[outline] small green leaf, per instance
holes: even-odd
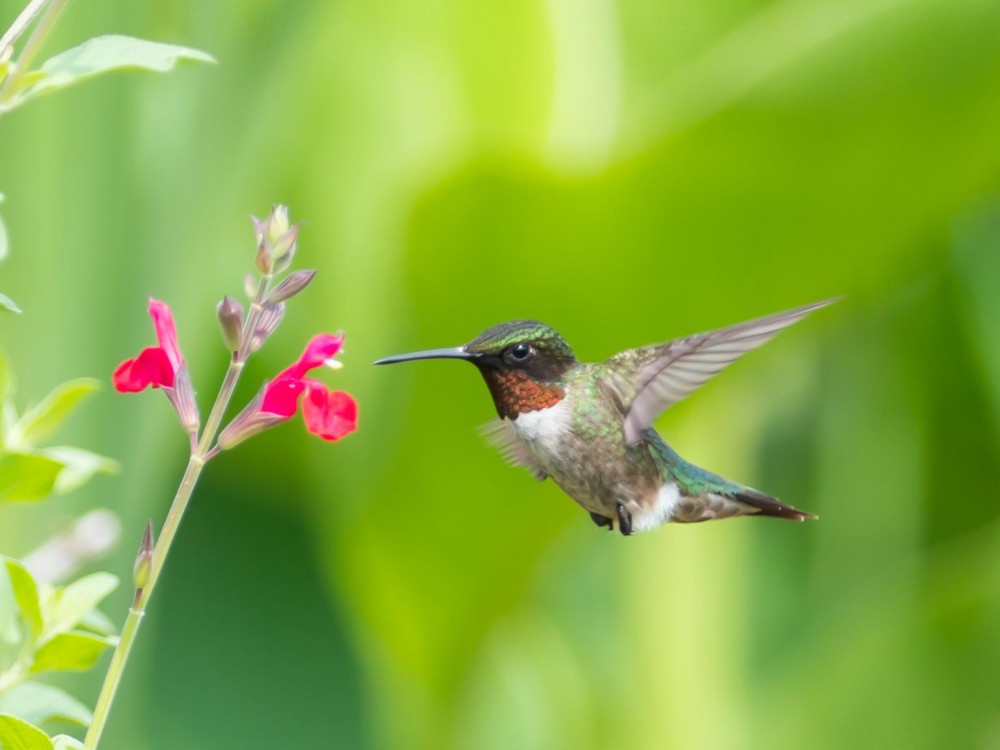
[[[6,560],[7,571],[13,592],[23,620],[28,625],[32,639],[37,639],[41,634],[43,627],[43,621],[37,586],[31,574],[19,562],[12,560]]]
[[[113,474],[120,472],[120,466],[116,461],[82,449],[67,447],[54,447],[42,450],[42,453],[64,464],[64,468],[57,478],[54,491],[59,494],[64,494],[86,483],[97,473]]]
[[[0,311],[4,311],[19,314],[22,312],[18,305],[10,298],[0,292]],[[5,241],[4,230],[1,221],[0,223],[0,248],[6,245]]]
[[[25,413],[8,436],[8,445],[17,448],[31,448],[49,436],[59,428],[81,401],[96,392],[100,386],[99,381],[89,378],[82,378],[69,381],[57,387],[38,404]]]
[[[96,606],[118,586],[118,578],[110,573],[99,572],[84,577],[63,588],[54,589],[45,599],[42,607],[45,618],[44,637],[47,639],[58,633],[64,632],[76,627]]]
[[[187,60],[203,62],[215,62],[211,56],[198,50],[118,35],[107,35],[91,39],[78,46],[54,56],[45,62],[38,71],[43,77],[15,97],[17,104],[34,97],[116,69],[132,68],[163,72],[172,69],[178,61]]]
[[[44,732],[36,727],[13,716],[5,715],[0,715],[0,747],[4,750],[53,750],[53,743]]]
[[[18,679],[14,673],[24,654],[25,627],[11,582],[7,573],[6,567],[1,567],[0,572],[0,689],[5,685],[9,685],[11,680]]]
[[[92,667],[106,648],[117,644],[117,637],[104,637],[77,631],[71,631],[58,634],[47,641],[36,651],[35,658],[30,670],[33,675],[47,671],[83,671]]]
[[[54,735],[52,739],[54,750],[84,750],[84,744],[75,738],[64,734]]]
[[[12,715],[35,725],[41,725],[49,721],[63,721],[87,727],[93,719],[92,713],[84,704],[60,689],[40,683],[30,682],[17,686],[4,694],[0,694],[0,714]]]
[[[43,455],[10,452],[0,455],[0,501],[33,501],[42,499],[52,494],[57,479],[64,466],[61,462]]]
[[[94,609],[81,619],[77,627],[82,630],[100,635],[108,635],[117,634],[117,627],[110,618],[98,609]]]

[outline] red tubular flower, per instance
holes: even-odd
[[[113,383],[116,390],[123,393],[139,392],[148,387],[163,388],[178,415],[182,426],[190,432],[198,431],[199,417],[193,389],[183,356],[178,345],[176,328],[171,310],[167,304],[149,297],[148,311],[153,321],[156,336],[159,346],[143,349],[137,357],[122,362],[113,372]]]
[[[300,398],[304,393],[303,416],[307,430],[325,440],[338,440],[357,429],[357,404],[351,395],[341,391],[331,392],[319,381],[305,377],[310,371],[324,365],[335,367],[341,366],[332,358],[340,351],[344,337],[321,333],[313,337],[298,360],[265,385],[253,400],[222,432],[219,438],[219,446],[228,449],[257,433],[291,418],[297,412]]]
[[[177,342],[176,329],[171,311],[167,304],[150,297],[148,310],[153,322],[159,346],[146,348],[137,357],[122,362],[113,373],[113,383],[116,390],[123,393],[141,391],[148,387],[157,388],[173,388],[178,370],[185,364]]]

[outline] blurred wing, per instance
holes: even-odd
[[[679,339],[663,344],[623,353],[612,360],[629,357],[634,359],[633,381],[628,388],[618,387],[619,399],[625,412],[624,432],[627,445],[634,445],[659,414],[671,405],[683,399],[714,375],[746,353],[764,344],[780,331],[801,319],[811,312],[835,302],[833,298],[721,329]]]
[[[540,481],[546,479],[547,475],[535,461],[531,454],[518,439],[509,421],[504,419],[495,419],[481,426],[480,430],[487,442],[498,450],[509,464],[526,468]]]

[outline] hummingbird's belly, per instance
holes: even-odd
[[[595,419],[583,419],[571,409],[568,400],[564,399],[554,406],[545,409],[520,414],[513,422],[513,427],[522,444],[529,450],[539,467],[565,492],[587,511],[614,519],[617,502],[622,502],[632,513],[653,502],[660,483],[643,464],[641,450],[635,455],[625,447],[620,428],[616,430],[614,424]]]

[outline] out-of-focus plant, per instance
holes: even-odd
[[[39,674],[90,669],[105,649],[118,643],[114,625],[96,607],[118,584],[117,576],[97,572],[62,587],[54,581],[68,574],[86,559],[105,550],[117,535],[117,520],[105,512],[82,518],[75,529],[44,545],[24,563],[0,556],[0,747],[24,750],[61,750],[83,747],[77,739],[65,734],[48,735],[49,726],[68,723],[87,728],[94,720],[89,708],[58,688],[35,681]],[[192,49],[115,35],[97,37],[32,67],[40,48],[69,0],[31,0],[0,37],[0,116],[37,97],[114,69],[131,68],[168,71],[180,60],[214,61],[208,54]],[[42,447],[76,407],[98,387],[95,380],[79,379],[62,384],[36,405],[19,414],[11,398],[13,377],[5,359],[0,358],[0,502],[37,501],[75,489],[100,472],[113,472],[117,466],[112,460],[73,446]],[[0,261],[9,253],[9,233],[0,218]],[[15,301],[0,293],[0,311],[21,313]],[[65,545],[78,531],[88,537],[83,545]],[[25,43],[16,50],[17,42],[30,30]],[[100,540],[89,539],[98,528]]]
[[[298,226],[289,223],[287,206],[276,205],[264,220],[255,219],[257,280],[248,275],[245,287],[249,302],[248,310],[230,297],[224,297],[216,309],[224,343],[231,355],[230,364],[203,427],[187,364],[180,347],[172,313],[166,303],[150,298],[148,307],[158,343],[121,363],[112,376],[115,388],[122,393],[135,392],[150,388],[163,390],[190,440],[190,458],[156,543],[149,523],[134,566],[135,595],[100,693],[83,747],[96,749],[141,621],[192,493],[205,464],[221,451],[229,449],[260,432],[290,419],[301,408],[306,429],[324,440],[335,441],[355,431],[357,424],[357,404],[347,392],[329,390],[322,382],[306,376],[320,366],[340,367],[334,358],[343,344],[343,335],[318,334],[309,341],[299,359],[266,383],[248,405],[223,428],[223,419],[247,359],[263,345],[283,320],[286,302],[305,290],[316,273],[310,269],[287,273],[297,249]]]
[[[43,43],[67,4],[69,0],[31,0],[0,38],[0,116],[40,96],[114,70],[132,68],[163,72],[172,69],[178,61],[214,62],[214,58],[202,51],[180,46],[155,42],[119,35],[107,35],[93,38],[46,60],[36,68],[31,67]],[[9,248],[8,234],[0,216],[0,261],[6,256]],[[0,294],[0,311],[20,312],[18,306],[6,295]],[[15,45],[30,27],[31,33],[16,56]],[[0,204],[4,197],[0,192]]]
[[[61,588],[44,579],[45,572],[64,571],[75,566],[75,560],[61,560],[54,566],[36,557],[37,569],[34,576],[28,565],[0,556],[0,747],[39,749],[75,747],[76,740],[63,734],[50,738],[42,728],[59,721],[87,727],[92,717],[88,708],[58,688],[35,681],[36,676],[49,672],[86,670],[92,667],[104,649],[117,642],[111,622],[95,608],[117,585],[119,579],[108,573],[94,573]],[[0,503],[39,500],[77,488],[99,472],[113,472],[117,465],[111,460],[82,449],[67,446],[43,448],[38,444],[55,433],[74,409],[98,387],[96,381],[82,379],[65,383],[20,416],[11,398],[12,379],[5,361],[0,357],[0,400],[3,410],[0,438]]]

